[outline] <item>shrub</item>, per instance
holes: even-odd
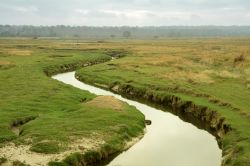
[[[246,58],[245,58],[244,54],[241,54],[241,55],[237,57],[234,59],[234,63],[241,62],[245,61]]]

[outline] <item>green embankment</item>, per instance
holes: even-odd
[[[125,143],[133,137],[139,136],[143,133],[144,125],[144,116],[133,107],[123,104],[123,111],[119,111],[109,108],[103,108],[90,106],[85,103],[97,97],[90,93],[59,82],[48,77],[53,74],[77,69],[91,63],[98,63],[111,60],[110,51],[102,49],[86,49],[67,42],[71,41],[53,40],[4,39],[0,39],[0,149],[12,142],[17,146],[22,145],[31,145],[30,150],[35,152],[52,154],[57,153],[64,152],[74,141],[86,138],[96,140],[103,140],[105,143],[100,146],[97,151],[87,153],[86,157],[99,154],[98,158],[102,159],[113,153],[123,150]],[[65,159],[64,165],[68,165],[72,162],[84,162],[69,158]],[[11,129],[17,126],[20,130],[17,135]],[[0,158],[5,159],[5,154],[0,154]],[[54,164],[60,165],[60,163],[51,163]],[[83,154],[74,154],[80,156]],[[79,160],[84,159],[78,157]],[[92,155],[88,154],[95,153]]]
[[[216,111],[221,118],[220,121],[231,126],[232,130],[225,135],[222,140],[221,147],[223,149],[224,157],[229,158],[224,165],[245,166],[250,165],[250,103],[250,46],[248,38],[225,38],[223,39],[192,39],[153,41],[129,41],[122,45],[128,48],[133,54],[121,59],[91,67],[84,68],[77,72],[78,78],[83,81],[95,85],[107,85],[113,91],[135,97],[148,99],[152,101],[159,101],[160,104],[173,105],[173,98],[177,98],[181,100],[179,109],[194,104],[200,108],[206,108],[200,111],[204,114],[208,113],[206,110]],[[206,115],[196,115],[201,119],[206,119]],[[224,129],[228,130],[227,125]]]

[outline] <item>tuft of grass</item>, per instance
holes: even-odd
[[[13,161],[12,164],[14,166],[31,166],[29,165],[24,163],[17,160],[15,161]]]
[[[30,149],[32,151],[39,153],[51,154],[58,153],[61,151],[62,151],[62,147],[58,145],[60,144],[58,142],[54,142],[50,141],[52,142],[43,142],[37,143],[33,145],[32,146]]]
[[[67,165],[81,166],[82,162],[84,162],[85,163],[83,159],[83,155],[79,153],[76,153],[72,154],[65,159],[64,158],[63,163],[65,163]]]
[[[0,165],[1,165],[6,162],[7,162],[7,159],[4,157],[0,157]]]

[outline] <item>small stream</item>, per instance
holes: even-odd
[[[143,138],[137,143],[129,149],[119,155],[108,164],[108,166],[220,166],[222,157],[222,152],[217,143],[215,137],[206,131],[199,129],[195,126],[182,120],[178,117],[170,113],[162,111],[138,102],[123,98],[121,96],[108,91],[85,84],[77,80],[74,76],[76,72],[68,72],[70,73],[59,74],[52,77],[52,78],[73,86],[80,89],[88,91],[97,95],[106,95],[113,96],[135,107],[144,114],[146,118],[152,121],[152,124],[146,127],[146,132]]]

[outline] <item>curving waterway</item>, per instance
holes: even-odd
[[[82,83],[75,78],[75,72],[68,72],[70,73],[59,74],[52,77],[52,78],[60,81],[66,84],[69,84],[77,88],[88,91],[97,95],[106,95],[113,96],[135,107],[144,114],[146,118],[152,121],[152,124],[146,127],[146,132],[143,138],[133,146],[119,155],[108,164],[108,166],[179,166],[220,166],[222,157],[222,152],[219,148],[217,143],[215,137],[206,131],[199,129],[193,125],[182,120],[179,117],[167,112],[162,111],[141,103],[121,97],[121,96],[105,90]]]

